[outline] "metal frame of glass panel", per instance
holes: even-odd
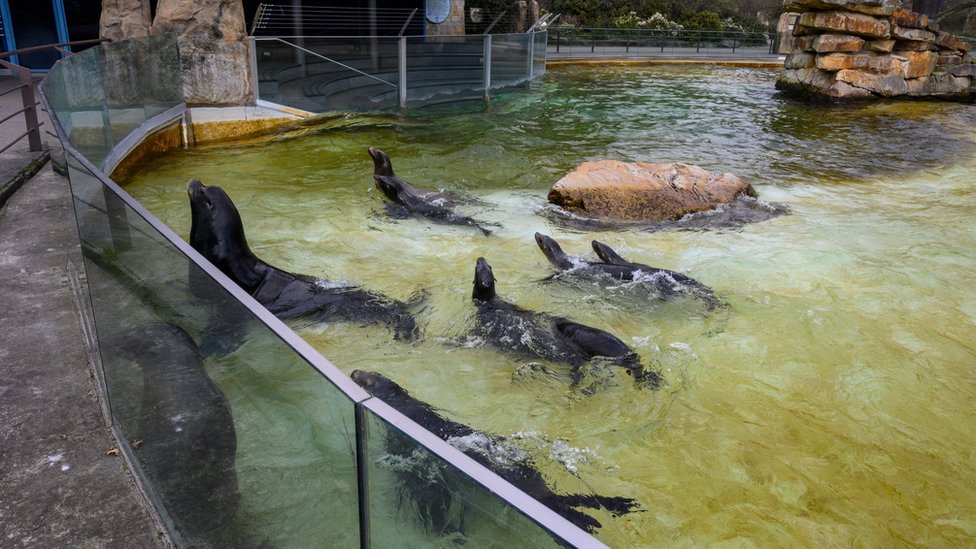
[[[42,98],[72,168],[94,177],[105,196],[106,210],[110,210],[109,199],[125,212],[132,212],[154,232],[151,238],[178,251],[194,269],[204,273],[292,352],[297,360],[308,365],[339,391],[355,408],[355,424],[359,511],[360,545],[369,548],[371,537],[369,507],[371,500],[367,471],[370,465],[368,452],[369,418],[379,418],[383,425],[403,434],[437,459],[456,470],[479,492],[477,496],[491,499],[527,520],[521,528],[535,525],[553,544],[581,547],[605,547],[599,541],[458,450],[375,397],[371,396],[203,257],[123,190],[92,162],[74,147],[61,122],[61,116],[71,116],[71,112],[62,111],[49,99],[46,78],[40,87]],[[147,115],[136,128],[110,142],[111,149],[98,159],[117,161],[121,150],[127,150],[183,112],[187,108],[181,100],[163,111],[163,115]],[[71,68],[85,65],[79,57],[91,56],[97,65],[103,58],[103,46],[82,52],[54,66],[48,78],[63,85],[65,79],[71,79]],[[113,431],[120,442],[127,442],[111,414]],[[127,444],[121,444],[130,459],[132,450]],[[107,391],[104,379],[100,379],[102,394]],[[96,325],[96,342],[101,346],[98,334]],[[109,106],[102,104],[102,110],[107,112]],[[117,229],[109,223],[108,231]],[[176,541],[182,539],[176,531]],[[153,486],[146,489],[152,494]]]

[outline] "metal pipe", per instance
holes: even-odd
[[[398,37],[402,37],[405,31],[411,22],[419,8],[414,8],[409,15],[398,33]]]
[[[489,34],[491,30],[501,19],[507,12],[507,10],[503,10],[495,19],[486,29],[483,33],[484,34]]]

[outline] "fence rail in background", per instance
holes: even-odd
[[[26,137],[28,140],[30,152],[40,152],[43,147],[40,134],[40,128],[44,122],[39,123],[36,108],[41,102],[35,97],[32,73],[30,69],[12,62],[7,59],[23,54],[51,49],[58,51],[62,58],[73,54],[68,48],[72,46],[92,45],[106,41],[96,39],[56,43],[36,46],[0,53],[0,66],[8,70],[17,78],[18,85],[1,93],[0,96],[20,90],[23,108],[8,115],[0,120],[0,125],[20,114],[24,115],[25,127],[26,131],[10,142],[0,146],[0,154],[11,148]]]
[[[357,547],[436,546],[464,540],[473,546],[604,547],[596,539],[380,400],[368,394],[138,203],[104,173],[119,149],[156,131],[176,132],[186,106],[183,100],[178,47],[174,34],[119,41],[60,60],[41,84],[42,96],[64,150],[83,257],[97,348],[97,375],[121,449],[178,547],[303,546]]]
[[[547,32],[543,30],[530,33],[447,36],[406,36],[252,37],[253,68],[257,78],[256,95],[260,101],[317,113],[332,110],[378,110],[396,108],[425,108],[436,105],[489,100],[493,92],[526,83],[545,73]]]
[[[768,57],[775,56],[774,44],[776,36],[773,32],[683,30],[624,28],[583,28],[554,26],[549,28],[549,58],[597,57],[618,56],[655,56]]]

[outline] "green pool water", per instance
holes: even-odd
[[[774,71],[707,67],[579,67],[551,70],[529,89],[495,99],[488,111],[344,116],[267,140],[176,152],[154,159],[131,177],[124,188],[186,239],[189,233],[188,178],[223,187],[238,205],[252,250],[264,260],[291,271],[355,283],[403,300],[426,291],[422,343],[397,343],[384,327],[335,324],[306,327],[299,333],[343,370],[378,370],[451,418],[486,432],[505,435],[529,452],[556,492],[628,496],[640,501],[641,511],[618,517],[593,510],[603,526],[595,535],[610,546],[966,546],[976,540],[976,291],[976,106],[936,102],[879,103],[841,107],[807,105],[776,96]],[[551,185],[580,162],[605,158],[654,162],[687,162],[749,179],[764,200],[788,206],[790,214],[736,228],[694,231],[577,231],[539,215]],[[466,337],[475,313],[470,295],[475,259],[481,255],[493,265],[500,296],[530,309],[561,315],[618,334],[665,378],[659,391],[636,388],[623,372],[593,373],[595,391],[580,391],[537,366]],[[590,256],[589,240],[603,240],[629,259],[686,273],[712,288],[729,307],[710,310],[694,300],[657,301],[637,287],[604,288],[557,279],[532,239],[536,230],[554,236],[568,253]],[[490,238],[470,229],[387,217],[365,148],[372,145],[389,152],[397,174],[418,186],[453,190],[485,202],[470,213],[502,226]]]

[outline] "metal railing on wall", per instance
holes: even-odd
[[[175,36],[165,35],[123,41],[95,48],[59,61],[44,80],[40,91],[64,150],[85,267],[97,349],[97,373],[120,447],[178,546],[278,546],[387,547],[408,543],[432,547],[457,538],[464,523],[471,545],[603,547],[597,540],[359,387],[117,185],[103,172],[118,151],[156,132],[178,131],[184,104]],[[432,504],[446,505],[444,512],[465,514],[456,530],[429,523]],[[395,467],[386,466],[392,453],[398,460]]]
[[[550,57],[555,58],[599,56],[652,56],[659,55],[682,56],[709,56],[766,57],[776,55],[774,47],[775,33],[762,31],[667,29],[619,28],[588,28],[555,26],[549,28]]]
[[[73,53],[68,49],[72,46],[79,46],[96,44],[106,41],[99,39],[47,44],[0,53],[0,66],[10,71],[17,78],[17,85],[0,93],[0,96],[20,91],[23,108],[15,111],[0,119],[0,124],[5,123],[22,114],[25,125],[25,132],[19,135],[10,142],[5,144],[0,144],[0,154],[8,150],[23,139],[28,138],[29,151],[38,152],[42,150],[40,129],[44,122],[39,122],[36,109],[40,102],[35,96],[33,75],[30,69],[12,62],[7,59],[23,54],[52,49],[56,50],[62,57],[69,56]]]
[[[547,31],[537,30],[529,33],[446,36],[408,36],[252,37],[252,72],[257,75],[256,95],[260,101],[313,112],[332,110],[372,110],[390,108],[421,108],[434,104],[489,99],[495,91],[526,83],[545,73]]]

